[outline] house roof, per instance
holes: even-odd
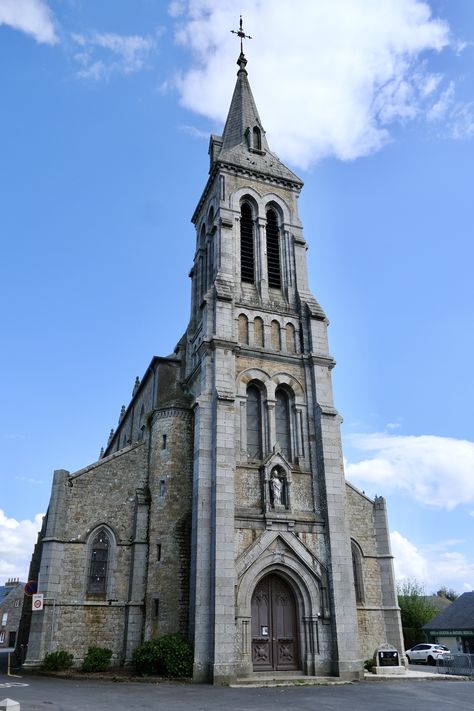
[[[465,593],[455,600],[452,604],[423,626],[423,629],[430,630],[474,629],[474,591]]]

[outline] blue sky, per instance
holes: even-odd
[[[347,478],[369,494],[386,496],[398,577],[416,577],[431,592],[444,584],[461,592],[474,588],[474,460],[472,352],[474,343],[472,269],[474,130],[474,3],[470,0],[271,0],[242,0],[239,7],[252,40],[246,44],[249,76],[271,148],[306,181],[299,205],[307,239],[311,287],[330,318],[330,346],[338,364],[333,373],[336,405],[344,418],[343,437]],[[235,82],[238,43],[229,30],[238,25],[234,1],[155,2],[147,0],[0,0],[0,197],[2,344],[0,351],[1,409],[0,582],[12,574],[24,578],[39,518],[46,509],[54,468],[76,470],[96,459],[131,392],[135,376],[143,374],[152,356],[169,354],[186,327],[189,313],[189,275],[195,239],[190,219],[208,174],[208,134],[221,132]]]

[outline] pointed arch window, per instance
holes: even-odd
[[[241,207],[240,233],[241,241],[240,249],[241,263],[241,278],[242,282],[251,283],[255,283],[255,278],[254,273],[255,271],[253,223],[252,209],[248,203],[244,202]]]
[[[262,406],[261,393],[258,387],[251,383],[247,388],[246,426],[247,432],[247,454],[250,459],[262,459]]]
[[[353,541],[351,541],[351,545],[352,561],[354,581],[356,603],[364,603],[364,591],[362,571],[362,555],[359,546]]]
[[[291,439],[290,416],[290,406],[289,397],[286,391],[281,388],[277,388],[275,396],[276,398],[275,413],[276,440],[279,445],[282,452],[287,459],[291,461]]]
[[[266,228],[267,265],[268,279],[268,285],[272,288],[281,289],[281,276],[279,228],[277,215],[275,209],[269,209],[266,214],[267,223]]]
[[[101,528],[95,535],[92,541],[90,552],[89,571],[87,589],[87,593],[97,595],[106,594],[107,579],[111,542],[110,537],[105,528]]]

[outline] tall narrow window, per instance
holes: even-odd
[[[247,453],[249,458],[254,459],[261,459],[262,455],[262,423],[261,400],[261,393],[257,386],[253,385],[249,385],[247,389]]]
[[[263,321],[260,317],[256,317],[254,321],[254,345],[258,347],[264,347],[264,326]]]
[[[286,346],[287,352],[292,354],[296,352],[296,337],[295,328],[292,323],[287,323],[286,328]]]
[[[262,150],[261,132],[260,128],[256,126],[253,129],[253,148],[257,150]]]
[[[238,318],[238,340],[240,344],[248,345],[249,341],[249,332],[248,319],[245,314],[240,314]]]
[[[354,581],[356,602],[359,603],[364,603],[364,595],[362,571],[361,552],[357,544],[353,540],[351,543],[352,560]]]
[[[281,343],[280,324],[274,319],[271,323],[271,345],[273,350],[277,351],[281,351]]]
[[[277,215],[274,209],[269,209],[266,214],[267,221],[266,230],[267,263],[268,279],[269,287],[279,289],[281,288],[281,272],[280,257],[279,228]]]
[[[277,388],[276,393],[275,418],[276,434],[276,440],[279,445],[284,456],[289,460],[291,459],[290,428],[290,415],[289,398],[286,392],[282,388]]]
[[[101,528],[95,536],[92,542],[88,583],[87,592],[91,594],[106,594],[107,572],[109,559],[110,543],[109,535],[105,529]]]
[[[249,204],[244,202],[241,207],[241,223],[240,227],[241,245],[241,278],[242,282],[255,283],[254,268],[254,251],[253,228],[252,210]]]

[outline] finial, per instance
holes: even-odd
[[[135,381],[132,393],[132,397],[135,395],[139,388],[141,382],[139,377],[137,376],[135,380]]]
[[[239,30],[236,31],[231,29],[231,33],[236,34],[240,39],[240,55],[237,63],[241,69],[245,69],[245,66],[247,62],[243,50],[243,39],[252,39],[251,35],[246,35],[243,29],[242,15],[240,15],[240,21]]]
[[[119,423],[122,420],[125,414],[126,410],[126,406],[124,405],[122,405],[119,418]]]
[[[110,432],[107,444],[109,445],[111,442],[114,436],[114,429],[112,428]]]
[[[104,449],[105,448],[101,447],[99,457],[99,459],[102,459],[104,456]]]

